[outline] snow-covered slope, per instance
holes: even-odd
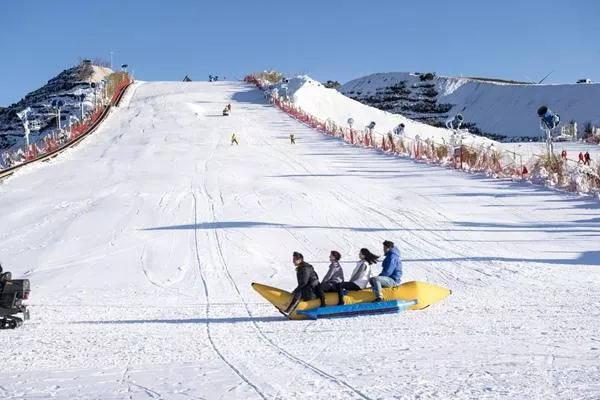
[[[350,117],[354,119],[354,129],[363,130],[371,121],[376,122],[375,130],[378,137],[392,130],[400,123],[406,124],[405,136],[412,138],[420,137],[422,139],[432,138],[436,143],[452,143],[453,132],[444,128],[439,128],[417,121],[409,119],[399,114],[393,114],[359,102],[348,97],[333,89],[326,88],[320,83],[307,76],[299,76],[274,86],[271,92],[285,99],[286,97],[299,107],[310,114],[322,120],[331,120],[339,126],[348,127],[347,121]],[[516,143],[502,143],[477,135],[472,135],[461,133],[462,143],[480,149],[493,145],[495,149],[511,152],[522,156],[522,161],[526,163],[535,161],[537,155],[543,155],[547,152],[545,143],[530,142]],[[555,143],[556,154],[560,154],[563,149],[568,152],[568,157],[572,160],[576,160],[579,152],[587,152],[591,153],[592,165],[597,165],[600,158],[600,146],[581,143],[563,143]]]
[[[538,85],[488,81],[466,78],[436,77],[432,80],[421,81],[419,75],[407,73],[377,73],[353,80],[340,87],[340,92],[367,104],[401,114],[411,118],[440,123],[457,113],[462,113],[466,122],[472,123],[484,133],[508,137],[539,137],[541,132],[535,110],[544,103],[560,114],[563,124],[575,119],[581,128],[585,122],[590,122],[596,126],[600,126],[600,84],[588,84]]]
[[[0,185],[0,253],[4,267],[32,280],[32,319],[19,330],[1,332],[3,350],[0,398],[112,399],[181,398],[230,399],[402,399],[431,398],[592,399],[600,393],[599,336],[600,268],[598,203],[586,198],[570,197],[541,188],[473,176],[353,147],[310,130],[269,105],[257,90],[238,83],[153,83],[137,84],[94,136],[51,162],[21,170]],[[453,296],[421,312],[314,321],[288,321],[249,288],[253,280],[291,289],[296,279],[290,253],[300,250],[323,277],[330,249],[340,250],[346,277],[350,274],[361,246],[380,254],[383,239],[394,240],[402,250],[405,280],[419,279],[452,288]],[[221,111],[226,103],[233,104],[232,116],[222,118]],[[231,133],[238,133],[239,147],[228,144]],[[289,144],[288,134],[295,131],[297,145]]]
[[[30,135],[30,142],[34,142],[57,128],[56,113],[51,107],[52,100],[63,101],[64,105],[61,110],[61,127],[66,127],[70,122],[81,118],[82,111],[78,97],[81,95],[85,96],[83,103],[83,114],[90,112],[94,109],[94,101],[100,102],[102,95],[100,90],[96,89],[96,100],[94,96],[94,90],[89,83],[97,83],[107,78],[113,71],[108,68],[92,65],[84,61],[77,66],[67,69],[48,81],[46,85],[28,94],[18,102],[6,108],[0,110],[0,150],[19,147],[25,145],[24,129],[23,125],[17,114],[30,106],[31,110],[29,117],[30,127],[32,131]]]
[[[326,88],[320,83],[307,76],[298,76],[275,86],[271,91],[284,98],[289,98],[294,104],[310,114],[324,120],[331,120],[340,126],[348,127],[347,119],[352,117],[354,129],[363,130],[372,122],[376,122],[375,131],[380,135],[386,135],[401,123],[405,125],[405,135],[412,138],[419,137],[423,139],[432,138],[440,143],[444,140],[448,142],[452,134],[450,130],[434,127],[424,123],[412,120],[400,115],[377,109],[354,100],[333,89]],[[463,144],[472,145],[492,144],[492,140],[480,136],[464,134]]]

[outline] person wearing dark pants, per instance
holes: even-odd
[[[402,265],[399,250],[395,247],[393,242],[387,240],[383,242],[383,249],[385,257],[382,263],[382,271],[379,276],[373,277],[369,280],[375,295],[375,302],[383,300],[382,288],[396,287],[400,284],[402,275]]]
[[[332,250],[329,257],[330,263],[328,271],[322,280],[321,287],[322,292],[338,292],[338,284],[342,283],[344,279],[343,270],[339,263],[341,256],[338,251]],[[343,304],[343,299],[337,302]]]
[[[284,314],[289,315],[295,310],[301,300],[307,301],[312,300],[318,297],[321,302],[321,306],[325,306],[325,298],[319,282],[319,278],[312,265],[305,262],[301,253],[295,252],[293,254],[293,262],[296,267],[297,280],[298,285],[292,293],[292,300],[288,306],[283,312]]]

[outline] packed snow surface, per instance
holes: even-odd
[[[600,208],[594,199],[567,195],[530,185],[490,179],[350,146],[305,127],[267,103],[259,91],[242,83],[155,83],[137,83],[98,131],[80,145],[50,162],[26,168],[0,184],[0,254],[5,268],[32,281],[31,318],[21,329],[0,332],[3,347],[0,393],[1,398],[116,399],[256,399],[329,398],[346,399],[492,399],[597,399],[600,392],[600,248]],[[347,277],[362,246],[380,254],[383,239],[395,241],[403,254],[405,280],[421,280],[451,288],[452,296],[424,310],[385,315],[311,321],[288,321],[250,288],[253,280],[292,290],[296,279],[290,256],[296,249],[324,276],[330,249],[340,250]],[[232,103],[233,113],[227,118],[220,114],[225,104]],[[238,135],[239,147],[228,143],[233,131]],[[289,133],[296,132],[296,145],[289,144]]]

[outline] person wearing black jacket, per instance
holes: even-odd
[[[291,302],[283,313],[287,315],[291,314],[296,308],[301,300],[308,301],[316,298],[320,298],[322,307],[325,306],[325,297],[320,285],[319,278],[312,265],[305,262],[301,253],[295,252],[293,254],[293,262],[296,267],[296,270],[298,285],[292,293],[293,297]]]

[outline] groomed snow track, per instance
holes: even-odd
[[[350,146],[305,127],[268,104],[258,90],[239,82],[191,83],[135,83],[121,104],[89,139],[51,161],[19,171],[0,185],[0,255],[3,267],[31,280],[31,320],[15,331],[2,331],[4,355],[0,385],[1,398],[200,398],[289,399],[293,398],[386,399],[440,398],[591,399],[600,392],[600,324],[596,305],[600,300],[599,207],[593,199],[568,196],[537,187],[474,176]],[[383,239],[395,240],[403,254],[406,280],[423,280],[453,289],[453,296],[425,310],[400,314],[312,321],[287,321],[253,292],[249,283],[257,281],[292,289],[296,277],[290,260],[292,251],[301,251],[322,277],[330,249],[339,250],[348,276],[361,246],[380,254]],[[232,114],[224,118],[220,111],[231,102]],[[240,146],[228,143],[235,131]],[[296,145],[289,144],[289,133],[296,133]]]

